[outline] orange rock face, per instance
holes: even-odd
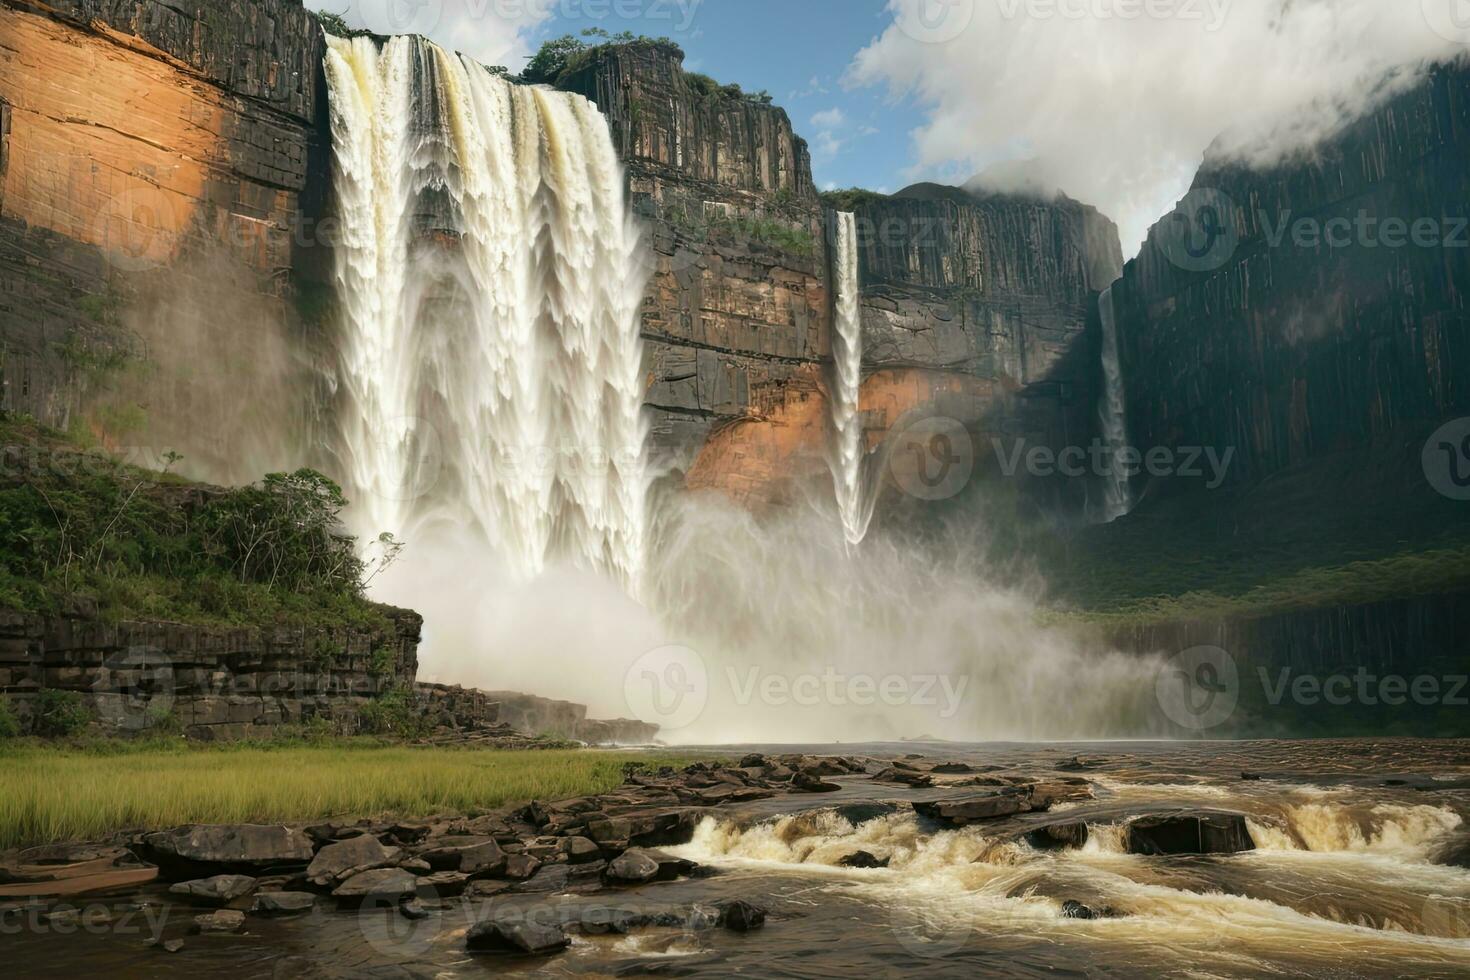
[[[105,249],[124,271],[170,262],[193,233],[224,241],[259,271],[267,273],[289,265],[291,216],[297,204],[292,179],[305,180],[304,140],[288,138],[303,127],[259,111],[204,80],[186,66],[134,37],[84,31],[58,20],[0,5],[0,99],[10,105],[10,130],[1,204],[4,215]]]
[[[794,482],[825,474],[827,445],[832,432],[826,383],[816,368],[806,368],[783,391],[784,397],[762,414],[733,422],[714,432],[697,457],[685,480],[688,489],[719,491],[746,506],[758,509],[778,505],[788,499]],[[917,418],[937,414],[953,418],[962,423],[973,423],[996,394],[997,382],[946,372],[906,368],[878,370],[863,381],[859,401],[866,445],[870,452],[877,450],[895,429]]]

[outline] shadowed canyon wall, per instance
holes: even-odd
[[[1315,151],[1311,158],[1262,175],[1223,165],[1206,165],[1179,210],[1160,221],[1114,291],[1132,440],[1139,446],[1195,445],[1237,448],[1231,479],[1250,482],[1323,453],[1361,448],[1376,438],[1407,428],[1421,439],[1436,420],[1470,411],[1470,333],[1465,288],[1470,282],[1470,181],[1470,70],[1440,69],[1430,81],[1401,95]]]

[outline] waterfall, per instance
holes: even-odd
[[[394,37],[380,49],[371,39],[331,39],[326,62],[342,230],[334,252],[344,323],[339,352],[338,453],[361,533],[413,536],[437,529],[482,540],[516,577],[529,579],[557,560],[608,572],[625,585],[635,585],[643,563],[646,494],[639,315],[645,275],[623,190],[623,173],[602,114],[583,97],[514,84],[419,37]]]
[[[863,430],[859,411],[862,353],[859,268],[855,214],[842,212],[836,215],[836,252],[833,263],[835,275],[835,311],[832,347],[834,370],[830,402],[834,437],[828,456],[835,487],[839,512],[847,542],[851,545],[859,544],[866,535],[872,510],[865,507],[863,489]]]
[[[1102,332],[1102,361],[1105,389],[1099,408],[1102,429],[1108,451],[1110,469],[1104,480],[1104,522],[1110,522],[1128,513],[1133,503],[1128,477],[1119,459],[1119,452],[1128,446],[1125,391],[1119,356],[1119,348],[1111,285],[1099,297],[1099,310]]]

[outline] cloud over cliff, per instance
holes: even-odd
[[[1464,53],[1467,32],[1450,26],[1451,0],[1247,0],[888,0],[894,23],[854,58],[848,84],[888,86],[895,95],[913,97],[928,115],[913,132],[916,160],[913,175],[958,181],[990,170],[992,186],[1051,186],[1097,206],[1119,223],[1125,254],[1133,255],[1150,225],[1184,194],[1207,149],[1264,166],[1302,151],[1400,86],[1410,84],[1427,61]]]
[[[342,15],[350,27],[369,30],[381,34],[422,34],[451,50],[462,52],[486,64],[505,64],[518,71],[530,53],[526,38],[531,29],[549,19],[558,0],[306,0],[309,9]]]

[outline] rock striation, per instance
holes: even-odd
[[[1470,275],[1470,173],[1463,163],[1470,152],[1470,68],[1444,67],[1315,149],[1310,159],[1260,173],[1222,162],[1206,162],[1179,210],[1159,222],[1115,289],[1122,369],[1128,383],[1128,419],[1135,444],[1236,447],[1232,480],[1251,482],[1328,452],[1357,450],[1407,429],[1422,440],[1440,419],[1470,413],[1470,329],[1464,302]]]

